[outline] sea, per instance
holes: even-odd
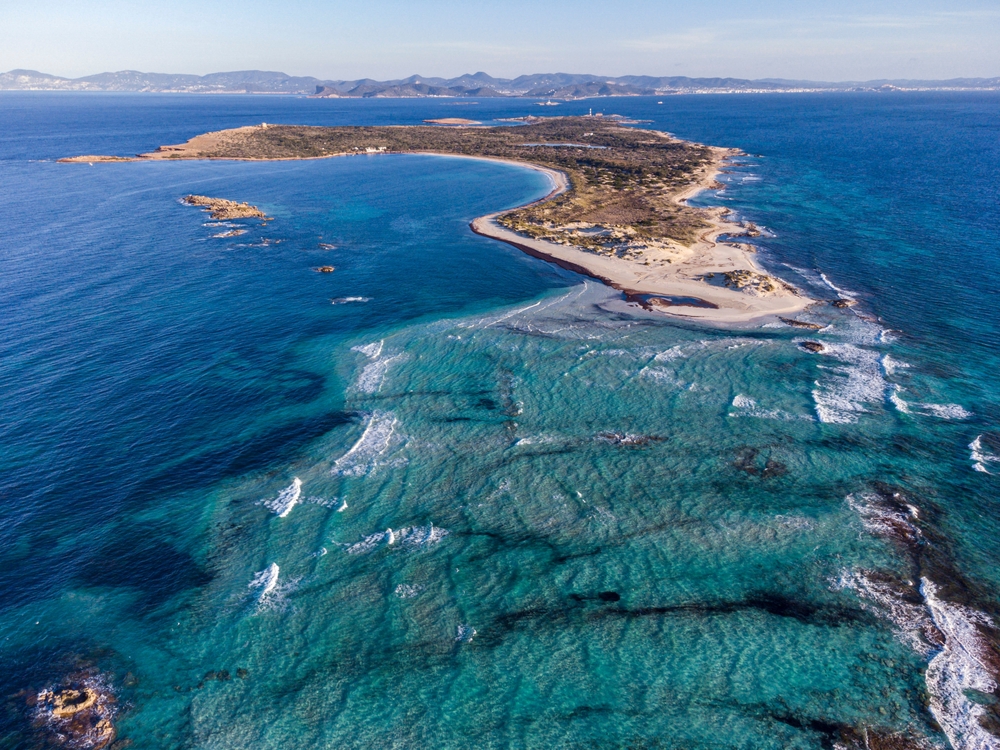
[[[932,92],[718,95],[596,99],[540,108],[533,100],[332,100],[295,97],[1,92],[0,113],[0,748],[95,747],[101,743],[46,715],[37,695],[88,679],[106,693],[118,748],[687,748],[942,747],[999,748],[1000,553],[1000,93]],[[253,124],[404,125],[457,116],[492,124],[528,115],[578,115],[593,110],[704,143],[743,149],[696,205],[725,207],[762,230],[752,241],[762,265],[821,302],[788,324],[777,319],[720,328],[644,311],[612,289],[469,231],[472,218],[542,197],[550,188],[545,175],[509,164],[423,155],[378,155],[305,161],[58,164],[60,156],[139,153],[208,131]],[[181,199],[192,193],[253,203],[274,219],[218,222]]]

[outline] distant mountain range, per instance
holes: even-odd
[[[593,75],[560,73],[527,75],[512,79],[495,78],[482,72],[449,79],[415,76],[400,80],[380,81],[365,79],[348,81],[289,76],[281,72],[243,71],[197,75],[147,73],[132,71],[111,72],[73,79],[27,70],[14,70],[0,74],[0,90],[72,91],[305,95],[324,98],[423,97],[527,97],[564,100],[608,96],[638,96],[686,93],[736,93],[838,91],[945,90],[1000,90],[1000,78],[965,78],[946,80],[882,80],[838,83],[772,79],[705,78],[634,76],[606,77]]]

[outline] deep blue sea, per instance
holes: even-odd
[[[67,747],[35,701],[39,692],[86,679],[114,694],[118,748],[835,748],[907,738],[910,747],[999,748],[1000,591],[1000,94],[948,93],[697,96],[593,100],[542,108],[523,100],[317,100],[289,97],[1,93],[0,98],[0,710],[0,748]],[[818,299],[856,303],[818,305],[800,317],[819,331],[772,321],[728,329],[681,322],[629,306],[612,290],[469,231],[471,218],[540,197],[550,189],[543,175],[513,165],[433,156],[389,155],[298,162],[56,163],[64,155],[142,152],[212,130],[266,122],[315,125],[420,124],[425,118],[584,114],[590,109],[636,117],[683,138],[745,150],[700,205],[724,205],[766,229],[755,242],[763,264]],[[275,221],[219,223],[179,200],[189,192],[251,202]],[[824,344],[820,355],[801,348],[804,339]]]

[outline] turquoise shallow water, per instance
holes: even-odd
[[[847,744],[852,734],[905,732],[945,747],[997,747],[977,716],[993,704],[991,627],[998,606],[996,312],[990,300],[999,280],[995,232],[996,98],[994,97],[684,97],[668,101],[614,100],[613,108],[689,138],[747,149],[721,193],[702,195],[768,227],[759,249],[765,263],[820,298],[857,298],[855,308],[820,307],[805,316],[820,332],[771,324],[732,331],[678,323],[625,304],[620,294],[468,232],[469,219],[546,193],[544,178],[522,168],[435,157],[379,157],[295,163],[60,165],[45,160],[68,153],[147,148],[209,129],[253,122],[417,122],[442,111],[440,102],[334,103],[287,99],[3,96],[2,205],[17,220],[2,239],[0,398],[0,636],[4,747],[34,747],[52,737],[33,722],[28,696],[86,665],[100,671],[119,699],[118,734],[136,747],[820,748]],[[234,239],[178,199],[191,191],[251,201],[276,219]],[[483,102],[492,117],[530,113],[532,104]],[[801,340],[823,341],[823,355],[802,350]]]

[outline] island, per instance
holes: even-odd
[[[686,201],[702,190],[719,186],[715,179],[728,160],[742,154],[739,150],[687,142],[664,132],[630,127],[621,117],[584,116],[580,117],[525,117],[501,126],[450,125],[317,127],[261,124],[199,135],[183,144],[166,146],[138,156],[80,156],[59,160],[65,162],[105,162],[202,159],[279,160],[413,153],[507,161],[540,171],[552,181],[552,192],[534,203],[477,218],[470,224],[473,232],[511,244],[522,251],[599,280],[624,293],[631,302],[671,315],[722,323],[734,323],[797,313],[815,302],[756,263],[753,245],[743,241],[759,233],[755,225],[733,223],[726,208],[695,208]]]

